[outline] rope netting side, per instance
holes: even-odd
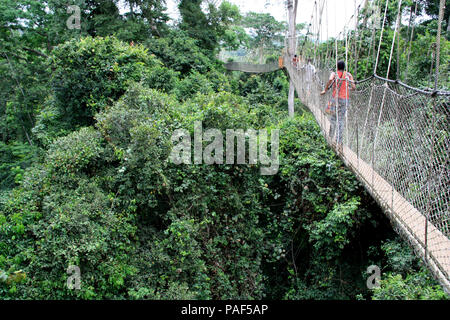
[[[450,94],[443,92],[429,93],[406,86],[402,83],[374,77],[358,82],[356,90],[351,92],[346,114],[343,135],[343,150],[340,155],[393,221],[398,230],[415,246],[416,251],[426,262],[435,276],[439,279],[446,291],[450,292],[450,223],[449,218],[450,186]],[[314,73],[306,68],[294,68],[290,63],[286,63],[286,68],[295,85],[299,98],[313,113],[326,139],[330,144],[334,137],[329,137],[330,120],[324,112],[327,103],[331,98],[331,92],[321,97],[320,93],[330,74],[329,70],[321,69]],[[291,61],[285,56],[285,61]]]

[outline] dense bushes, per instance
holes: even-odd
[[[383,271],[379,288],[374,288],[372,299],[377,300],[442,300],[448,298],[442,289],[432,277],[423,264],[414,255],[413,251],[403,243],[397,240],[391,240],[383,243],[381,247],[384,257],[382,265],[386,266]]]
[[[164,38],[154,38],[150,39],[145,43],[151,53],[155,54],[166,66],[172,70],[178,71],[183,76],[189,75],[191,71],[196,71],[204,74],[213,68],[213,63],[210,59],[197,45],[197,41],[194,39],[186,35],[184,31],[178,30],[169,32]]]
[[[15,190],[11,193],[9,201],[2,206],[1,247],[1,256],[5,265],[1,267],[9,272],[23,269],[28,276],[25,284],[15,283],[9,286],[8,290],[13,297],[30,298],[66,298],[74,295],[67,289],[65,273],[68,265],[78,265],[83,271],[84,277],[83,287],[76,295],[84,298],[111,297],[120,287],[124,277],[131,272],[131,267],[123,263],[130,246],[130,238],[134,233],[135,227],[128,222],[133,218],[129,211],[112,210],[111,197],[100,188],[102,176],[99,172],[105,161],[99,133],[87,128],[71,134],[56,141],[49,151],[46,163],[29,170],[25,176],[23,187]]]
[[[6,144],[0,141],[0,192],[13,187],[20,183],[25,168],[29,166],[36,157],[38,152],[37,148],[24,143],[17,142],[17,141],[10,144]]]
[[[113,104],[126,90],[130,82],[137,81],[144,81],[149,87],[167,91],[173,90],[176,82],[177,74],[173,71],[164,67],[162,63],[152,55],[141,45],[129,45],[110,37],[102,38],[87,38],[73,40],[60,45],[53,52],[53,62],[54,74],[52,80],[52,95],[47,102],[47,106],[38,118],[38,122],[34,131],[45,143],[47,136],[51,139],[60,134],[82,126],[93,124],[93,114]]]
[[[172,147],[171,134],[176,128],[186,128],[192,132],[194,121],[203,121],[204,128],[258,128],[271,125],[267,118],[262,118],[241,98],[228,93],[200,95],[180,106],[173,97],[138,85],[132,85],[124,96],[111,107],[96,115],[96,128],[83,128],[57,140],[50,147],[44,164],[30,169],[25,176],[23,186],[13,191],[10,201],[2,206],[0,237],[1,268],[11,274],[21,269],[28,276],[20,282],[3,286],[2,291],[10,297],[35,298],[245,298],[281,298],[288,289],[290,297],[301,294],[298,279],[306,277],[305,286],[313,287],[322,282],[316,297],[333,298],[340,297],[333,282],[345,249],[362,222],[360,200],[350,195],[360,188],[352,176],[326,146],[311,116],[283,120],[277,125],[284,133],[281,142],[282,165],[279,176],[261,177],[257,166],[217,165],[175,165],[166,160]],[[82,287],[80,291],[71,291],[65,286],[66,270],[69,265],[78,265],[82,271]],[[281,277],[278,287],[273,288],[267,280]],[[292,245],[301,251],[302,260],[291,252]]]

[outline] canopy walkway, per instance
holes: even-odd
[[[450,169],[450,92],[429,91],[413,88],[400,82],[382,78],[375,75],[367,79],[356,82],[358,88],[351,93],[344,122],[342,151],[336,149],[335,145],[331,143],[329,116],[324,112],[331,97],[331,90],[327,95],[321,96],[321,92],[330,75],[330,70],[318,70],[314,73],[306,67],[293,65],[289,56],[285,55],[283,60],[287,62],[284,66],[293,82],[299,98],[311,111],[328,143],[333,147],[391,220],[396,231],[406,239],[440,282],[446,291],[450,293]],[[255,70],[271,70],[268,66],[257,65],[253,68],[247,64],[237,64],[233,70],[248,72]]]
[[[325,109],[331,99],[331,91],[326,95],[320,94],[329,78],[331,70],[313,68],[309,65],[302,66],[300,60],[293,65],[293,54],[296,50],[296,36],[287,36],[285,45],[289,44],[291,56],[286,49],[278,63],[263,65],[254,65],[239,63],[226,64],[226,69],[247,72],[269,72],[285,67],[301,102],[307,106],[314,116],[325,138],[378,203],[389,218],[397,232],[408,241],[442,285],[445,291],[450,294],[450,96],[450,92],[437,91],[437,83],[439,67],[440,39],[444,4],[444,0],[440,1],[438,28],[436,44],[436,65],[435,90],[424,90],[411,87],[399,81],[387,79],[391,65],[395,41],[401,18],[401,0],[398,5],[397,20],[392,41],[386,78],[376,75],[389,0],[385,5],[373,77],[356,82],[356,90],[351,92],[345,108],[346,112],[339,112],[332,118],[325,114]],[[317,40],[313,40],[314,48],[314,62],[317,54],[316,45],[320,39],[322,15],[326,0],[315,3],[316,17],[312,14],[310,26],[316,21],[315,27]],[[330,134],[338,134],[340,130],[331,128],[331,122],[338,124],[342,122],[342,148],[337,148],[332,142],[335,138]],[[345,62],[348,58],[348,29],[346,24],[345,39]],[[338,41],[336,37],[335,42],[334,69],[336,66],[338,54]],[[300,50],[300,54],[310,33],[309,29]],[[329,56],[327,45],[326,61]],[[375,38],[373,32],[371,47]],[[352,18],[359,19],[356,13]]]
[[[426,91],[412,88],[399,82],[374,76],[368,79],[357,82],[357,88],[351,95],[344,121],[343,140],[343,148],[339,153],[346,164],[376,200],[393,223],[395,229],[409,241],[419,256],[424,260],[446,291],[450,293],[450,219],[449,214],[450,192],[450,156],[450,128],[449,124],[450,112],[450,93]],[[324,111],[330,96],[320,94],[331,73],[326,70],[319,70],[314,74],[306,69],[294,67],[291,63],[286,63],[286,68],[300,99],[312,112],[326,139],[331,145],[330,128],[330,120]],[[284,61],[291,61],[287,55]]]
[[[306,66],[294,66],[289,56],[285,55],[282,59],[287,62],[284,66],[293,82],[299,98],[311,111],[328,143],[333,147],[391,220],[396,231],[410,243],[418,256],[422,258],[446,291],[450,294],[450,218],[449,214],[450,194],[450,92],[430,91],[413,88],[400,82],[382,78],[376,75],[364,80],[356,82],[358,88],[351,93],[344,121],[342,152],[331,142],[329,117],[325,112],[326,107],[331,98],[331,90],[327,95],[321,96],[321,92],[330,75],[330,70],[318,70],[314,73]],[[226,69],[247,72],[268,72],[278,70],[279,64],[259,65],[235,63]]]

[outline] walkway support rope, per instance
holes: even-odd
[[[224,66],[227,70],[232,71],[240,71],[250,73],[259,73],[272,72],[277,70],[280,69],[280,66],[278,61],[276,62],[265,64],[255,64],[239,62],[229,62],[224,64]]]

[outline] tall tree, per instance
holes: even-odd
[[[289,27],[288,53],[290,57],[294,56],[296,49],[296,17],[298,4],[298,0],[288,0]],[[292,117],[294,116],[294,109],[295,87],[292,79],[290,79],[289,91],[288,100],[288,106],[289,116]]]
[[[167,27],[166,23],[169,19],[169,16],[165,13],[166,9],[166,0],[126,0],[130,8],[130,16],[134,19],[136,19],[142,23],[148,24],[148,29],[152,35],[157,36],[162,36],[167,31]]]
[[[274,49],[279,49],[279,47],[282,42],[283,35],[282,33],[285,29],[285,24],[277,21],[274,17],[267,13],[248,12],[243,21],[243,25],[248,29],[250,34],[252,38],[250,45],[258,50],[260,63],[264,63],[263,58],[263,54],[265,49],[273,50]]]
[[[182,18],[180,28],[185,31],[191,37],[198,40],[199,46],[211,54],[213,54],[218,47],[221,40],[223,40],[226,36],[226,32],[231,26],[236,24],[241,18],[238,7],[226,1],[223,1],[218,8],[213,2],[207,2],[207,12],[205,13],[202,9],[203,0],[181,0],[178,7]]]

